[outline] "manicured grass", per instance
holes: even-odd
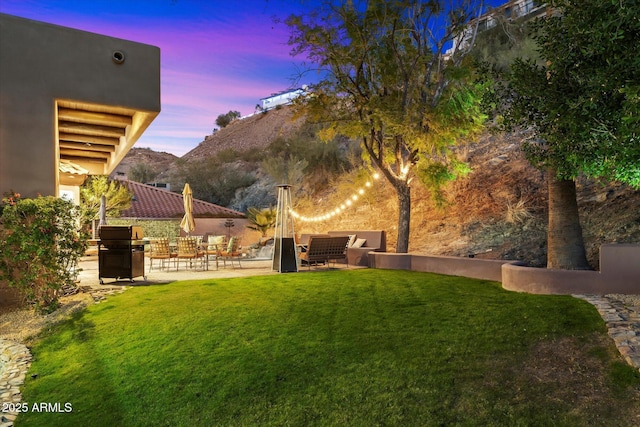
[[[24,402],[71,402],[73,413],[27,413],[19,415],[16,426],[131,426],[144,425],[223,426],[233,425],[352,426],[391,425],[405,426],[632,425],[639,403],[640,375],[622,363],[596,310],[589,303],[566,296],[536,296],[503,291],[498,283],[414,272],[375,270],[343,270],[233,279],[183,282],[133,289],[93,307],[47,333],[32,348],[35,358],[24,391]]]

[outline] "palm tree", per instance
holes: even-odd
[[[247,211],[247,218],[249,221],[250,225],[247,225],[247,228],[260,232],[263,238],[267,236],[268,231],[275,226],[276,218],[276,211],[274,207],[260,209],[253,207],[249,207]]]

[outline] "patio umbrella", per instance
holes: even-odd
[[[100,227],[104,225],[107,225],[106,212],[106,197],[103,193],[100,200],[99,217],[99,222],[98,226]]]
[[[192,191],[188,183],[186,183],[183,190],[183,199],[185,214],[181,221],[180,226],[188,236],[195,228],[195,223],[192,210],[193,209],[192,202]]]

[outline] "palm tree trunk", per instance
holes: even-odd
[[[575,270],[581,270],[590,269],[586,256],[578,210],[575,180],[558,179],[555,170],[550,170],[548,178],[549,211],[547,264],[547,268]]]

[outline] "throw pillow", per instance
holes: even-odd
[[[213,250],[222,249],[226,239],[226,236],[223,235],[215,236],[212,235],[208,237],[208,250]]]
[[[229,239],[229,240],[227,248],[227,253],[232,253],[235,245],[236,245],[236,241],[237,237],[234,236]]]
[[[357,236],[354,233],[353,235],[349,235],[349,239],[347,245],[347,247],[352,247],[355,241]]]
[[[356,248],[360,248],[366,243],[366,239],[356,239],[356,240],[352,246],[350,247]]]

